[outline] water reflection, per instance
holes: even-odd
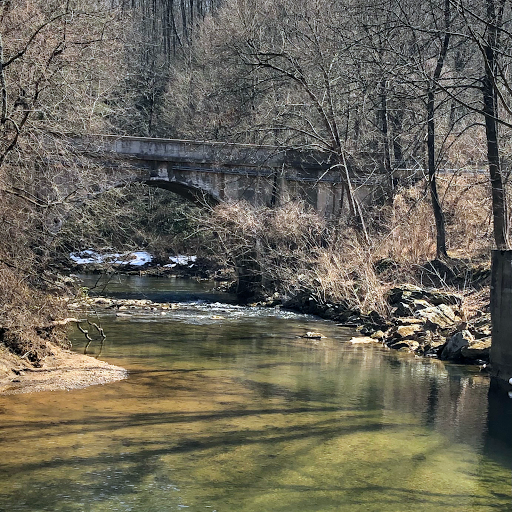
[[[494,457],[498,455],[497,461],[504,466],[512,470],[512,400],[508,394],[512,386],[493,377],[490,382],[488,397],[487,431],[486,432],[484,448],[486,454]]]
[[[88,288],[89,296],[108,296],[114,298],[137,299],[147,299],[157,302],[175,302],[200,301],[232,303],[236,302],[236,296],[214,291],[214,282],[204,281],[198,281],[194,279],[181,279],[172,277],[164,278],[145,276],[110,274],[76,274],[82,285]]]
[[[475,511],[508,510],[510,506],[511,401],[503,390],[496,391],[485,376],[472,369],[422,359],[372,346],[346,344],[352,333],[313,318],[267,311],[224,307],[223,317],[214,319],[209,305],[188,305],[177,316],[160,320],[145,318],[140,321],[102,318],[108,335],[104,356],[110,361],[130,368],[130,379],[109,385],[70,392],[43,393],[32,396],[0,397],[0,510],[40,511],[171,511],[283,511]],[[318,343],[295,337],[313,329],[328,337]],[[75,338],[78,351],[83,339]]]

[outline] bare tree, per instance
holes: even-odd
[[[5,223],[19,230],[15,246],[8,238],[3,240],[0,249],[4,261],[12,260],[18,254],[19,262],[10,263],[19,267],[28,266],[31,250],[42,256],[54,233],[59,227],[66,210],[70,208],[78,193],[86,194],[95,180],[90,179],[94,167],[74,151],[71,136],[101,130],[100,126],[106,126],[111,109],[108,104],[108,98],[116,79],[113,74],[116,38],[117,11],[105,8],[103,2],[88,3],[56,0],[52,2],[20,2],[15,8],[9,1],[0,4],[0,81],[1,103],[0,128],[0,194],[6,207],[3,211]],[[26,217],[21,226],[15,217],[20,214]],[[20,247],[25,247],[26,255],[21,254]]]
[[[505,0],[486,0],[482,2],[458,2],[454,5],[464,22],[463,29],[467,42],[473,44],[481,59],[480,71],[478,79],[482,100],[479,106],[458,100],[467,108],[484,116],[487,152],[491,189],[494,236],[497,248],[502,250],[510,248],[508,229],[508,209],[502,159],[500,152],[500,139],[499,126],[512,127],[511,116],[512,112],[510,96],[512,89],[508,73],[512,38],[510,22],[510,4]],[[474,89],[475,85],[470,83],[466,86]]]
[[[445,219],[437,184],[437,173],[442,148],[437,147],[438,143],[436,139],[436,126],[439,122],[439,113],[441,105],[436,102],[439,91],[439,86],[448,57],[448,53],[451,48],[452,32],[454,22],[451,4],[451,0],[445,0],[440,4],[433,2],[425,3],[425,12],[422,8],[419,13],[413,11],[412,16],[407,16],[404,9],[398,3],[396,9],[402,23],[411,41],[414,53],[409,63],[404,66],[408,71],[406,79],[412,85],[420,99],[424,99],[423,103],[426,111],[426,139],[428,180],[430,195],[436,230],[436,254],[437,258],[447,259]]]

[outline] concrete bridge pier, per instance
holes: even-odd
[[[491,300],[492,340],[490,359],[492,370],[494,376],[507,381],[512,377],[512,251],[493,250],[492,253]]]

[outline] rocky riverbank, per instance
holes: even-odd
[[[389,314],[385,317],[375,312],[363,314],[359,311],[349,310],[338,304],[321,303],[312,296],[296,298],[282,305],[338,322],[342,326],[355,327],[362,336],[382,343],[391,348],[415,353],[419,355],[470,364],[477,364],[488,368],[491,343],[491,327],[490,314],[484,310],[473,313],[470,317],[464,312],[463,295],[432,289],[426,289],[408,283],[391,289],[386,297]]]
[[[490,315],[486,312],[475,313],[469,320],[464,310],[463,295],[421,288],[417,286],[407,284],[391,289],[387,296],[389,314],[386,318],[375,312],[363,315],[360,311],[349,310],[338,304],[321,303],[311,296],[296,297],[292,300],[283,300],[276,295],[265,301],[254,303],[254,306],[284,307],[335,321],[340,325],[356,328],[362,338],[384,344],[390,348],[414,353],[423,356],[432,357],[469,364],[488,365],[491,342]],[[129,318],[134,315],[166,315],[181,306],[176,303],[156,303],[146,299],[138,300],[115,299],[103,297],[89,297],[80,301],[74,301],[69,304],[70,310],[83,310],[83,308],[98,308],[111,310],[119,317]]]

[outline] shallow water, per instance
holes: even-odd
[[[188,281],[157,280],[164,300],[185,300],[181,308],[161,317],[147,313],[134,318],[100,317],[108,336],[101,358],[130,369],[128,380],[81,390],[0,397],[0,510],[5,511],[264,511],[474,511],[511,510],[512,413],[506,389],[489,390],[489,380],[476,370],[388,351],[377,345],[353,345],[346,342],[354,334],[331,323],[293,313],[190,301],[191,295],[204,293],[204,286]],[[317,342],[298,337],[308,331],[319,331],[327,337]],[[83,349],[84,339],[73,333],[75,349]],[[153,280],[146,278],[133,288],[152,286]]]

